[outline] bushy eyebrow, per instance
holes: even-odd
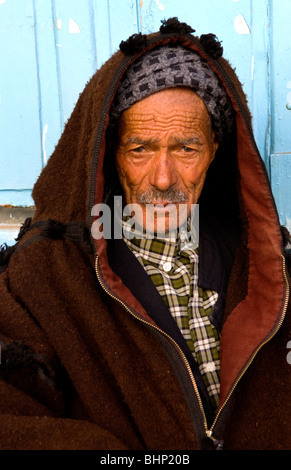
[[[157,144],[159,141],[159,139],[151,138],[147,139],[143,139],[139,137],[135,136],[133,136],[126,139],[126,141],[122,144],[125,145],[129,145],[133,144],[135,145],[144,146],[153,144]],[[200,138],[196,136],[191,136],[191,137],[183,139],[178,137],[173,137],[172,141],[176,142],[181,145],[185,146],[194,145],[192,144],[198,145],[202,145],[202,142]]]
[[[125,145],[128,145],[133,144],[143,146],[143,145],[147,145],[157,143],[159,142],[159,139],[154,139],[152,138],[148,139],[144,139],[134,136],[132,136],[125,140],[126,141],[122,143]]]
[[[195,145],[202,145],[202,142],[200,138],[195,136],[190,137],[185,139],[183,139],[176,137],[174,139],[175,141],[184,146]]]

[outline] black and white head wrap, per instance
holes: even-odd
[[[233,128],[234,122],[234,112],[229,98],[221,82],[216,74],[199,54],[195,52],[178,45],[176,46],[162,46],[154,49],[142,56],[130,66],[120,84],[111,111],[111,116],[116,119],[120,117],[123,112],[137,102],[155,93],[164,89],[176,87],[190,87],[204,102],[211,117],[213,129],[219,142],[221,142],[229,135]]]

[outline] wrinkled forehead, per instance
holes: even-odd
[[[189,88],[177,88],[173,89],[169,89],[158,92],[136,103],[131,107],[123,112],[118,122],[118,132],[119,142],[125,144],[136,143],[142,143],[146,140],[152,143],[157,142],[164,137],[174,140],[186,141],[190,140],[203,141],[203,138],[211,137],[212,131],[211,120],[207,109],[204,103],[198,95]]]

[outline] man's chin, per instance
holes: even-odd
[[[148,238],[154,237],[161,238],[174,238],[176,239],[178,231],[183,227],[187,228],[187,214],[182,217],[177,216],[177,212],[174,210],[172,215],[168,210],[167,214],[164,210],[160,210],[155,212],[154,217],[150,217],[144,218],[143,223],[143,230]],[[172,207],[175,209],[175,205]]]
[[[186,203],[172,203],[138,204],[134,203],[124,207],[124,214],[131,217],[130,223],[134,228],[135,236],[141,237],[152,238],[156,237],[163,238],[177,238],[178,231],[182,229],[187,230],[187,225],[189,208]],[[131,216],[134,212],[134,217]]]

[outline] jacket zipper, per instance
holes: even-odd
[[[103,278],[99,271],[98,262],[99,258],[97,254],[95,264],[95,270],[97,278],[101,286],[106,293],[112,298],[122,305],[124,309],[130,313],[134,318],[157,331],[164,336],[174,345],[180,356],[185,366],[190,377],[193,388],[202,414],[203,420],[204,429],[207,436],[209,435],[208,425],[199,391],[196,382],[189,364],[183,352],[177,343],[173,340],[174,339],[158,327],[150,323],[143,318],[139,315],[117,296],[107,287]]]
[[[289,299],[289,284],[286,272],[286,266],[285,259],[283,255],[281,255],[283,260],[283,274],[286,287],[285,299],[280,319],[277,324],[274,330],[267,339],[264,340],[258,347],[248,361],[234,383],[226,398],[218,412],[210,429],[207,433],[208,437],[216,441],[213,435],[214,434],[214,430],[218,423],[221,417],[222,413],[226,406],[229,401],[232,394],[237,385],[254,360],[257,354],[265,344],[267,344],[276,334],[280,328],[284,320],[286,313],[288,305]]]
[[[221,418],[222,414],[234,391],[237,385],[252,363],[260,349],[273,338],[280,328],[284,320],[288,305],[289,297],[289,286],[286,273],[285,260],[284,256],[282,256],[283,260],[283,273],[286,286],[286,294],[281,317],[276,327],[270,336],[260,344],[244,367],[234,383],[225,400],[218,412],[210,429],[209,430],[202,402],[194,376],[187,360],[184,354],[178,344],[171,337],[158,327],[150,323],[141,317],[107,287],[103,278],[99,271],[98,262],[99,258],[97,254],[95,264],[95,270],[97,278],[101,286],[106,293],[117,302],[136,319],[149,327],[154,329],[164,336],[174,345],[182,360],[188,372],[201,412],[203,419],[203,423],[206,436],[214,442],[218,442],[219,438],[214,436],[214,430]]]

